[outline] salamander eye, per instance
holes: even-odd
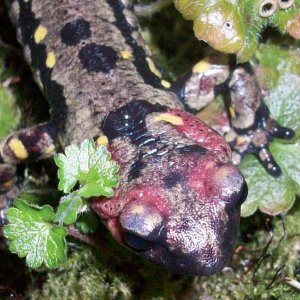
[[[285,9],[289,8],[294,5],[294,0],[278,0],[278,4],[280,8],[281,9]]]
[[[145,240],[142,238],[133,234],[126,232],[125,232],[124,236],[126,241],[128,244],[130,246],[136,250],[147,250],[151,249],[152,243],[149,241]]]
[[[274,14],[277,9],[277,4],[276,0],[262,0],[259,7],[259,15],[262,17],[268,17]]]

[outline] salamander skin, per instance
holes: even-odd
[[[198,111],[214,99],[218,94],[223,93],[230,101],[227,106],[230,117],[231,125],[231,130],[225,134],[225,139],[230,145],[233,152],[232,157],[234,164],[239,164],[243,156],[248,153],[252,153],[258,158],[269,174],[276,177],[281,175],[281,169],[274,159],[269,149],[269,144],[273,138],[289,139],[293,138],[295,134],[293,130],[279,125],[274,119],[264,101],[260,86],[250,63],[238,64],[233,60],[221,54],[215,54],[201,60],[190,70],[173,84],[172,88],[179,96],[185,107],[192,111]]]
[[[115,192],[115,196],[109,199],[98,198],[93,200],[93,208],[105,222],[108,228],[116,239],[142,256],[157,264],[177,272],[198,275],[208,275],[221,270],[232,254],[238,231],[240,216],[240,206],[247,195],[247,186],[240,171],[231,163],[231,150],[222,137],[191,114],[187,113],[175,93],[168,91],[165,82],[155,75],[152,63],[138,31],[138,25],[131,11],[131,5],[128,1],[110,0],[89,1],[85,0],[18,0],[10,3],[10,16],[18,32],[18,38],[23,46],[26,60],[31,65],[36,78],[51,106],[51,120],[49,124],[38,125],[29,129],[24,129],[2,140],[1,153],[3,163],[14,164],[26,159],[47,157],[53,153],[56,140],[63,147],[71,143],[77,143],[88,137],[95,137],[98,144],[105,143],[120,166],[120,183]]]

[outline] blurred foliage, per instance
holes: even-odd
[[[250,0],[240,0],[236,1],[230,0],[200,0],[196,1],[190,0],[174,0],[175,6],[187,20],[192,20],[195,35],[199,40],[203,40],[207,42],[215,49],[219,51],[232,54],[237,54],[238,62],[243,62],[247,61],[253,56],[259,45],[261,35],[266,26],[271,26],[278,29],[283,33],[288,33],[295,38],[300,38],[300,0],[284,0],[272,1]]]

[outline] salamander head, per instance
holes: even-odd
[[[120,183],[113,198],[107,199],[94,199],[93,209],[100,215],[115,238],[142,256],[157,264],[177,272],[198,275],[208,275],[221,270],[232,254],[238,231],[240,216],[240,207],[247,194],[247,188],[243,177],[238,168],[232,164],[230,149],[224,138],[193,115],[178,109],[152,105],[144,101],[132,102],[110,114],[103,127],[104,132],[111,140],[109,147],[113,157],[120,165]]]
[[[179,273],[184,273],[196,275],[207,275],[220,271],[231,256],[237,238],[240,216],[240,206],[245,199],[247,192],[247,186],[239,170],[229,162],[221,162],[216,154],[207,151],[197,145],[193,145],[166,155],[157,162],[153,159],[142,171],[138,179],[129,190],[120,190],[115,197],[105,202],[94,204],[94,208],[102,217],[107,219],[108,228],[118,240],[142,256],[157,264]],[[115,210],[115,214],[110,213]]]

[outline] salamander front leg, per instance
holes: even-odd
[[[0,140],[0,191],[3,191],[11,189],[15,182],[16,165],[26,160],[37,160],[50,157],[55,153],[56,130],[51,123],[46,123],[23,129],[12,133]]]
[[[270,175],[279,176],[281,172],[280,168],[274,159],[269,149],[269,143],[273,138],[290,139],[294,137],[294,130],[281,126],[273,119],[267,106],[264,102],[260,87],[258,83],[255,75],[249,64],[243,64],[237,66],[233,72],[229,83],[231,103],[229,107],[229,112],[231,119],[232,128],[230,132],[226,134],[225,138],[230,145],[233,151],[233,162],[237,164],[241,161],[242,157],[247,153],[251,153],[257,156]]]
[[[256,77],[249,63],[237,65],[233,62],[230,67],[229,61],[225,56],[219,55],[213,55],[204,59],[199,62],[188,72],[172,85],[172,89],[179,97],[189,111],[196,112],[203,108],[219,94],[223,93],[230,96],[229,98],[228,109],[231,121],[231,129],[225,136],[226,140],[230,145],[233,152],[233,163],[239,164],[243,156],[248,153],[256,155],[268,172],[274,176],[279,176],[281,173],[280,167],[276,163],[269,150],[269,144],[273,137],[285,139],[291,139],[294,135],[294,131],[288,128],[280,126],[272,117],[268,108],[264,102],[260,87]]]
[[[229,76],[230,72],[229,61],[226,55],[218,54],[214,55],[208,56],[201,60],[175,82],[172,85],[172,89],[178,96],[188,111],[197,112],[209,104],[224,88],[225,83]]]

